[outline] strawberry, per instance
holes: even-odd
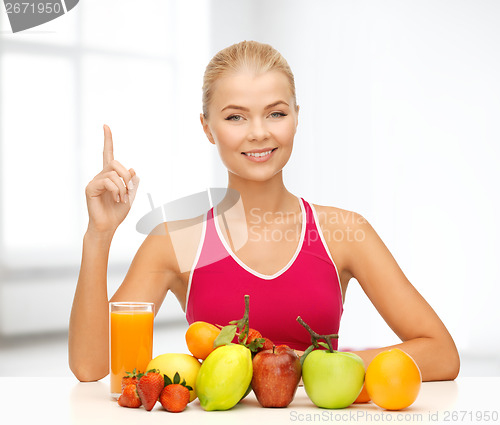
[[[132,377],[124,376],[122,379],[121,386],[122,392],[126,386],[129,385],[136,385],[137,383],[137,377]]]
[[[165,387],[162,391],[160,397],[160,402],[165,409],[170,412],[182,412],[187,405],[189,401],[190,395],[189,391],[187,387],[180,384],[170,384]]]
[[[250,328],[248,331],[248,334],[246,343],[249,344],[254,340],[258,338],[262,338],[262,336],[260,332],[254,329]]]
[[[253,353],[260,351],[265,341],[260,332],[254,329],[250,328],[249,327],[246,337],[246,342],[244,345],[248,347],[252,352]],[[241,337],[243,335],[240,335],[240,339]]]
[[[187,385],[184,378],[181,382],[179,373],[177,371],[172,379],[166,375],[164,375],[164,380],[165,386],[160,395],[160,402],[167,411],[174,412],[180,412],[184,410],[189,401],[190,397],[191,386]]]
[[[137,380],[139,379],[142,374],[138,374],[136,373],[136,369],[134,369],[133,372],[126,372],[126,375],[122,377],[122,380],[121,385],[122,391],[127,385],[132,384],[137,384]]]
[[[136,384],[129,384],[123,389],[121,394],[118,400],[118,404],[123,407],[136,408],[140,407],[142,403],[137,392]]]
[[[162,390],[164,386],[164,377],[153,368],[140,378],[137,384],[137,391],[142,403],[147,411],[151,411],[159,397]]]
[[[270,339],[263,337],[264,341],[263,346],[259,348],[259,351],[270,349],[272,350],[274,345],[272,341]]]

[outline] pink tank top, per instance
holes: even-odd
[[[299,197],[302,214],[302,228],[299,243],[294,255],[284,268],[272,275],[264,275],[253,270],[244,264],[233,252],[225,240],[214,216],[214,208],[208,211],[196,257],[189,279],[186,306],[186,317],[189,324],[195,321],[203,321],[224,326],[231,320],[241,319],[244,312],[244,294],[250,295],[250,306],[249,325],[271,340],[276,345],[285,344],[296,350],[305,350],[311,343],[309,333],[295,320],[299,315],[319,334],[338,333],[343,307],[341,286],[337,269],[328,249],[319,225],[314,207]],[[337,349],[337,341],[334,339],[334,348]]]

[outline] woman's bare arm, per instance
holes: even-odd
[[[107,262],[110,240],[88,233],[85,235],[81,269],[74,300],[70,321],[69,340],[69,362],[71,370],[80,381],[93,381],[101,379],[109,373],[109,308],[107,290]],[[177,263],[165,224],[160,224],[157,229],[162,228],[166,231],[153,231],[144,241],[133,260],[125,279],[110,301],[134,301],[153,302],[157,313],[169,289],[176,286],[178,280]]]
[[[108,258],[112,235],[103,235],[92,231],[86,233],[84,237],[81,266],[70,317],[68,343],[69,365],[75,376],[81,381],[91,381],[100,379],[108,374],[108,317],[107,272]]]
[[[443,380],[454,380],[459,373],[460,361],[457,349],[451,335],[436,313],[405,276],[388,249],[370,224],[359,214],[344,211],[343,214],[353,215],[344,220],[346,234],[356,234],[356,238],[347,238],[342,244],[345,266],[350,275],[357,279],[363,290],[389,326],[403,342],[395,345],[355,352],[364,360],[366,367],[379,352],[396,347],[410,354],[419,366],[424,381]]]
[[[403,342],[389,347],[367,350],[358,352],[367,366],[376,354],[389,348],[397,347],[410,354],[419,366],[424,381],[443,380],[454,380],[459,373],[460,361],[457,349],[451,335],[436,313],[410,282],[406,277],[384,243],[369,223],[358,216],[356,230],[360,230],[364,236],[363,241],[359,242],[354,241],[349,244],[351,249],[348,266],[352,274],[358,281],[362,288],[386,322]]]
[[[70,369],[80,381],[91,381],[100,379],[109,373],[109,334],[109,313],[107,287],[107,268],[110,247],[114,233],[129,212],[137,191],[139,180],[133,169],[127,169],[120,163],[114,159],[112,135],[109,126],[104,125],[103,168],[87,186],[85,190],[89,219],[88,229],[84,237],[81,266],[71,312],[69,327],[68,349]],[[169,250],[170,242],[165,225],[160,225],[145,240],[135,257],[128,274],[114,298],[125,297],[127,301],[141,300],[154,302],[158,308],[175,277],[175,255]]]

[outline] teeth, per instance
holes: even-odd
[[[259,153],[245,153],[245,155],[249,156],[258,157],[262,157],[268,155],[273,151],[271,150],[268,151]]]

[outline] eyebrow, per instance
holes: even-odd
[[[222,112],[227,109],[235,109],[244,111],[249,112],[249,109],[245,107],[236,105],[228,105],[222,109],[221,112]],[[280,104],[285,104],[283,105],[290,106],[286,102],[282,100],[279,100],[266,106],[265,109],[273,108],[274,107]]]

